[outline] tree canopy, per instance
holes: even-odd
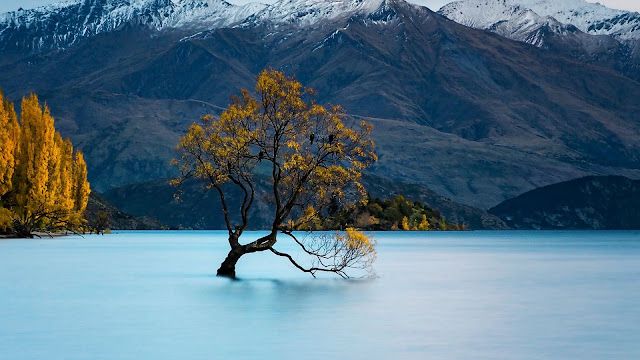
[[[265,70],[258,77],[253,94],[244,88],[238,97],[233,95],[231,105],[218,117],[209,115],[189,127],[187,134],[180,139],[177,149],[179,157],[173,161],[182,174],[173,183],[178,184],[189,178],[198,178],[209,189],[218,192],[222,205],[222,211],[229,236],[230,252],[218,271],[218,275],[235,277],[235,265],[244,254],[265,251],[286,258],[299,269],[314,275],[318,272],[332,272],[347,278],[349,269],[363,269],[369,271],[375,258],[375,243],[371,237],[352,229],[342,233],[297,235],[295,231],[318,219],[332,202],[339,200],[355,202],[366,193],[359,181],[363,170],[377,160],[370,136],[373,127],[364,121],[352,125],[341,106],[323,106],[316,103],[313,90],[304,87],[293,78],[273,70]],[[270,190],[267,199],[272,220],[268,235],[246,243],[241,243],[241,237],[249,225],[249,212],[256,197],[256,184],[255,175],[259,172],[269,174]],[[281,234],[299,246],[303,253],[312,257],[309,265],[296,261],[292,255],[277,250],[275,246]],[[226,198],[229,187],[241,189],[244,198],[238,209],[230,208]]]
[[[87,168],[82,153],[78,151],[74,152],[72,144],[68,139],[64,140],[55,129],[54,120],[47,106],[41,107],[37,96],[33,94],[22,99],[19,122],[13,103],[8,102],[0,92],[0,231],[24,237],[32,237],[34,232],[44,232],[49,233],[64,230],[76,231],[82,228],[84,224],[83,213],[86,207],[90,190],[87,180]]]

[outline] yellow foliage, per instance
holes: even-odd
[[[23,98],[21,106],[21,131],[19,153],[16,169],[16,178],[22,180],[14,183],[19,218],[27,219],[45,205],[47,193],[47,185],[49,178],[49,163],[54,141],[53,119],[49,114],[48,107],[43,111],[35,94],[31,94],[28,98]]]
[[[8,209],[1,207],[0,208],[0,231],[4,232],[11,228],[13,219],[13,213]]]
[[[349,247],[349,249],[356,251],[362,256],[375,256],[376,252],[376,243],[371,235],[370,237],[364,233],[357,230],[353,228],[347,228],[343,234],[337,234],[338,239]]]
[[[200,179],[208,189],[215,189],[219,195],[231,246],[237,252],[244,250],[251,252],[270,250],[278,255],[287,256],[273,249],[279,232],[295,238],[290,230],[312,230],[321,226],[319,215],[338,200],[359,200],[350,194],[365,196],[366,192],[360,182],[362,170],[375,162],[374,143],[370,139],[373,126],[363,121],[358,124],[350,123],[343,109],[338,106],[325,107],[315,103],[313,90],[304,88],[298,81],[278,71],[264,70],[257,78],[253,96],[246,88],[237,96],[232,97],[232,102],[219,117],[204,116],[199,124],[192,124],[176,148],[179,157],[172,162],[182,175],[171,183],[178,185],[188,178]],[[315,255],[317,263],[344,276],[345,268],[369,268],[375,254],[375,243],[367,236],[350,229],[344,235],[311,242],[308,247],[302,246],[307,254]],[[272,204],[269,214],[272,226],[270,235],[242,246],[238,240],[248,225],[248,217],[256,195],[256,181],[253,176],[258,172],[270,175],[269,193],[265,196]],[[225,195],[232,186],[244,195],[237,215],[232,217]],[[306,271],[313,273],[320,269],[314,268]],[[231,220],[242,219],[240,224]],[[225,274],[230,270],[221,268]]]
[[[73,211],[75,202],[73,188],[74,190],[73,165],[73,147],[70,140],[66,139],[60,144],[61,152],[60,177],[60,185],[58,197],[59,205],[66,211]]]
[[[12,179],[15,168],[17,150],[20,132],[19,126],[13,104],[5,100],[2,93],[0,91],[0,196],[6,194],[12,187]]]
[[[427,231],[430,229],[430,225],[425,214],[422,215],[422,220],[418,227],[418,230],[423,231]]]
[[[411,230],[408,219],[405,215],[402,220],[402,228],[404,231],[408,231]]]
[[[0,108],[0,123],[3,127],[0,131],[0,144],[2,148],[2,156],[0,160],[0,196],[2,202],[11,206],[3,209],[0,218],[1,226],[8,227],[7,223],[8,219],[17,221],[22,231],[30,232],[35,230],[50,231],[75,228],[83,223],[82,214],[88,201],[89,185],[86,180],[87,170],[82,154],[78,152],[73,160],[73,146],[69,140],[65,140],[55,131],[54,120],[47,106],[41,107],[36,94],[31,95],[22,99],[20,124],[12,105],[1,99],[3,104]]]
[[[215,188],[220,191],[223,184],[231,182],[247,190],[253,182],[253,175],[258,167],[268,170],[272,177],[276,218],[274,224],[285,224],[294,209],[299,213],[304,213],[309,205],[316,212],[327,206],[333,197],[344,198],[346,186],[353,185],[361,195],[365,195],[364,187],[359,183],[363,169],[377,160],[370,136],[373,126],[363,121],[359,125],[346,126],[347,116],[340,106],[325,107],[305,99],[314,94],[313,90],[304,88],[298,81],[278,71],[264,70],[257,78],[254,97],[246,89],[238,96],[232,98],[232,103],[218,118],[208,115],[201,119],[201,123],[190,126],[186,135],[181,138],[177,147],[180,158],[173,161],[183,175],[172,183],[179,184],[184,178],[193,177],[203,180],[209,188]],[[297,228],[312,218],[306,214],[292,224]],[[233,231],[230,222],[226,225]]]
[[[51,147],[48,168],[48,176],[46,198],[46,205],[51,208],[57,205],[60,199],[61,182],[62,148],[61,149],[62,139],[59,133],[55,132],[54,137],[54,142]]]
[[[73,183],[74,205],[74,210],[81,214],[83,213],[87,205],[90,192],[90,187],[87,178],[87,168],[82,151],[77,151],[75,157],[73,168],[73,177],[74,181]]]

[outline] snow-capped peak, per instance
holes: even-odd
[[[530,17],[537,15],[543,22],[551,18],[563,24],[572,25],[584,32],[594,35],[609,35],[621,41],[640,39],[640,14],[636,12],[631,12],[620,10],[610,9],[598,3],[590,3],[579,0],[459,0],[446,5],[441,8],[439,13],[461,24],[476,28],[487,29],[498,25],[502,22],[519,22],[526,11],[531,11]]]
[[[194,33],[242,24],[244,27],[267,23],[278,25],[286,24],[302,27],[311,26],[321,21],[329,22],[357,15],[370,15],[385,12],[387,2],[401,0],[280,0],[270,5],[252,3],[242,6],[233,5],[223,0],[70,0],[30,10],[22,10],[0,14],[0,50],[13,48],[37,51],[65,48],[73,45],[81,39],[120,29],[128,25],[140,26],[155,30],[170,29],[180,29]]]
[[[373,13],[380,9],[386,2],[386,0],[280,0],[265,8],[247,20],[251,24],[263,23],[267,23],[279,25],[294,25],[303,27],[310,26],[322,21],[332,21],[357,15],[368,15]]]
[[[105,28],[109,30],[122,24],[137,18],[145,24],[155,28],[172,27],[177,27],[188,24],[203,23],[210,25],[228,25],[241,20],[254,13],[263,9],[266,5],[258,3],[252,3],[242,6],[233,5],[223,0],[72,0],[61,2],[30,10],[17,11],[0,14],[0,24],[13,24],[17,26],[22,25],[28,27],[37,23],[43,23],[54,17],[56,21],[74,21],[73,17],[82,18],[84,26],[100,29]],[[55,26],[65,25],[59,23]]]
[[[128,24],[139,25],[158,30],[170,28],[191,28],[199,30],[230,26],[263,9],[267,5],[261,4],[249,4],[242,6],[233,5],[223,0],[72,0],[49,5],[34,9],[17,11],[0,14],[0,41],[5,49],[7,42],[19,48],[27,47],[35,51],[40,51],[71,46],[81,39],[99,34],[116,30]]]

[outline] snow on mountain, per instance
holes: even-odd
[[[521,41],[540,47],[544,46],[544,29],[549,28],[556,33],[561,33],[567,31],[566,26],[553,18],[548,16],[540,16],[531,10],[519,8],[515,10],[511,19],[506,21],[499,21],[492,24],[486,28],[502,36],[510,38],[514,40]]]
[[[589,3],[579,0],[459,0],[446,5],[441,8],[439,13],[457,22],[470,27],[485,29],[504,27],[504,23],[509,23],[512,28],[519,28],[518,24],[527,24],[531,27],[540,26],[556,21],[562,24],[571,25],[586,33],[594,35],[609,35],[620,41],[633,40],[640,40],[640,13],[611,9],[597,3]],[[514,35],[509,37],[518,38]]]
[[[312,26],[322,21],[334,21],[342,18],[346,18],[356,15],[369,15],[378,11],[386,5],[386,0],[287,0],[280,0],[257,13],[247,20],[247,24],[256,24],[265,23],[279,25],[294,25],[302,27]]]
[[[373,16],[384,18],[387,14],[389,0],[282,0],[270,5],[252,3],[242,6],[233,5],[223,0],[71,0],[31,10],[22,10],[0,14],[0,49],[27,49],[37,52],[71,47],[81,39],[120,29],[126,26],[140,26],[155,30],[178,29],[196,32],[239,25],[246,27],[264,24],[279,25],[292,25],[302,27],[312,26],[320,22],[331,22],[356,15]]]
[[[9,45],[18,48],[28,48],[34,51],[43,51],[71,46],[81,39],[99,34],[116,30],[128,25],[143,26],[158,30],[170,28],[191,28],[199,30],[224,27],[232,25],[263,9],[267,5],[255,3],[239,6],[234,5],[222,0],[76,0],[58,3],[30,10],[22,10],[0,14],[0,48],[5,48]]]

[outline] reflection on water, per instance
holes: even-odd
[[[270,254],[252,254],[242,259],[237,270],[240,280],[234,281],[212,276],[227,252],[223,232],[124,232],[108,236],[70,237],[52,240],[9,240],[0,242],[0,359],[328,359],[542,359],[640,359],[640,280],[640,232],[556,232],[377,233],[379,243],[378,278],[370,280],[314,279],[296,270],[287,262]]]

